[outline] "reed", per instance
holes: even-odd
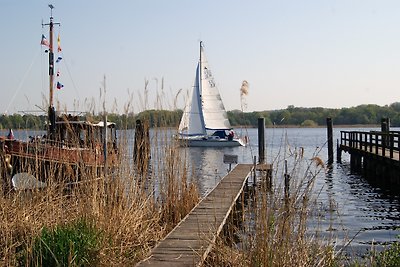
[[[332,244],[329,240],[319,240],[317,232],[308,228],[309,219],[313,216],[312,212],[315,207],[315,201],[314,183],[317,178],[325,175],[325,167],[323,161],[316,155],[310,160],[304,160],[302,150],[292,152],[289,157],[284,151],[282,158],[277,157],[274,164],[273,183],[272,187],[266,181],[265,173],[259,173],[257,186],[244,195],[236,212],[240,221],[231,218],[229,227],[236,232],[236,236],[230,231],[219,239],[207,262],[207,266],[334,266],[337,262]],[[285,193],[285,175],[290,175],[290,191]],[[283,163],[285,159],[290,160],[291,170],[285,173]]]
[[[195,184],[188,180],[188,167],[187,162],[171,140],[168,132],[161,128],[154,129],[155,135],[151,141],[152,149],[147,158],[141,160],[149,162],[148,170],[140,174],[132,160],[132,138],[131,131],[123,131],[119,139],[119,168],[105,169],[87,168],[82,162],[78,162],[76,167],[67,167],[56,164],[36,165],[31,162],[20,162],[20,169],[32,174],[47,182],[47,187],[39,190],[21,191],[2,191],[0,201],[0,266],[42,266],[45,254],[61,266],[83,266],[100,265],[127,266],[134,264],[147,256],[151,248],[173,228],[192,208],[197,203],[199,198]],[[87,222],[92,230],[83,242],[95,242],[96,246],[90,250],[91,257],[84,256],[83,261],[78,259],[79,249],[88,247],[78,245],[80,239],[74,237],[74,226],[78,232],[81,225],[77,222]],[[55,237],[66,240],[66,244],[62,243],[52,243]]]

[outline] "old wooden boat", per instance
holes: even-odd
[[[13,137],[11,129],[8,136],[0,138],[0,169],[4,188],[8,190],[17,184],[23,189],[32,187],[28,185],[24,186],[24,178],[28,184],[36,184],[31,180],[36,179],[38,184],[48,183],[55,180],[70,183],[82,180],[87,176],[88,172],[96,173],[117,164],[117,137],[115,124],[105,120],[98,122],[84,120],[80,117],[69,114],[59,114],[55,109],[53,102],[53,90],[56,85],[54,77],[54,64],[55,52],[53,48],[53,28],[60,23],[53,22],[53,5],[49,5],[51,12],[49,23],[42,25],[49,27],[49,42],[44,43],[42,39],[42,45],[46,45],[49,61],[49,95],[47,127],[46,132],[43,136],[33,136],[26,140],[18,140]]]

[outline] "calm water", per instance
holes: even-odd
[[[334,163],[331,169],[323,172],[318,175],[315,186],[317,211],[319,219],[311,222],[311,226],[318,228],[322,238],[337,238],[337,246],[342,246],[346,240],[354,238],[347,250],[362,253],[371,248],[371,244],[383,244],[397,240],[396,236],[400,234],[400,198],[391,194],[383,189],[371,186],[365,179],[356,174],[351,174],[349,166],[349,155],[342,153],[342,164]],[[279,179],[284,160],[288,159],[289,169],[295,155],[301,147],[304,151],[304,161],[308,163],[313,156],[319,156],[323,161],[327,161],[326,128],[288,128],[286,129],[266,129],[266,157],[268,163],[274,163],[275,172],[274,179],[275,184],[283,183]],[[229,166],[223,163],[223,154],[230,154],[238,155],[239,163],[251,163],[254,155],[258,157],[258,151],[257,128],[244,130],[237,129],[236,133],[250,137],[250,146],[246,147],[224,148],[180,148],[182,152],[186,152],[196,173],[195,175],[202,195],[207,194],[227,172]],[[24,131],[14,131],[15,137],[24,139],[33,133]],[[334,128],[334,144],[340,136],[340,130],[357,130],[353,129],[342,129]],[[4,130],[1,135],[8,134]]]
[[[318,229],[321,236],[330,240],[338,238],[336,244],[340,247],[349,240],[355,238],[346,250],[351,253],[361,254],[370,249],[372,244],[380,245],[395,241],[400,233],[400,198],[380,188],[373,187],[362,176],[350,173],[349,160],[349,155],[342,152],[342,164],[334,163],[331,169],[321,172],[316,180],[315,191],[318,219],[311,222],[311,226]],[[325,163],[327,159],[327,132],[325,128],[296,128],[276,129],[266,129],[266,156],[268,164],[274,162],[274,168],[278,166],[274,179],[274,184],[282,184],[278,177],[283,177],[282,172],[283,161],[287,158],[289,166],[293,163],[295,154],[301,147],[304,151],[304,160],[307,166],[313,156],[319,156]],[[210,191],[223,176],[227,174],[228,165],[223,163],[223,154],[238,154],[239,163],[251,163],[254,155],[258,157],[258,150],[257,129],[252,128],[246,131],[238,129],[236,132],[250,137],[250,147],[224,148],[181,148],[189,150],[188,155],[193,162],[198,175],[200,189],[203,195]],[[336,140],[340,138],[340,130],[359,130],[354,128],[348,129],[336,129],[334,131],[334,151],[336,160]],[[376,128],[359,129],[360,130],[380,130]]]

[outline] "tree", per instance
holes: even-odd
[[[318,124],[312,120],[306,120],[302,122],[301,125],[303,127],[314,127],[318,126]]]

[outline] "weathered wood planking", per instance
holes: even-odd
[[[158,245],[152,251],[151,256],[136,266],[196,266],[201,265],[211,250],[231,211],[242,191],[246,182],[247,178],[251,172],[253,164],[239,164],[227,175],[218,184]]]
[[[400,137],[400,132],[396,131],[381,132],[375,131],[364,132],[360,131],[341,131],[340,146],[337,148],[340,149],[338,152],[339,155],[342,150],[351,154],[355,154],[368,157],[372,157],[379,156],[375,159],[386,160],[390,160],[392,164],[399,166]],[[340,155],[338,158],[340,159]]]
[[[365,146],[360,146],[360,144],[355,144],[351,147],[346,145],[342,145],[340,146],[343,151],[357,150],[360,152],[358,153],[370,154],[378,156],[387,158],[395,161],[399,161],[400,159],[399,151],[393,151],[392,158],[390,154],[390,149],[386,148],[384,149],[381,147],[376,147],[376,145],[372,145],[367,147]]]

